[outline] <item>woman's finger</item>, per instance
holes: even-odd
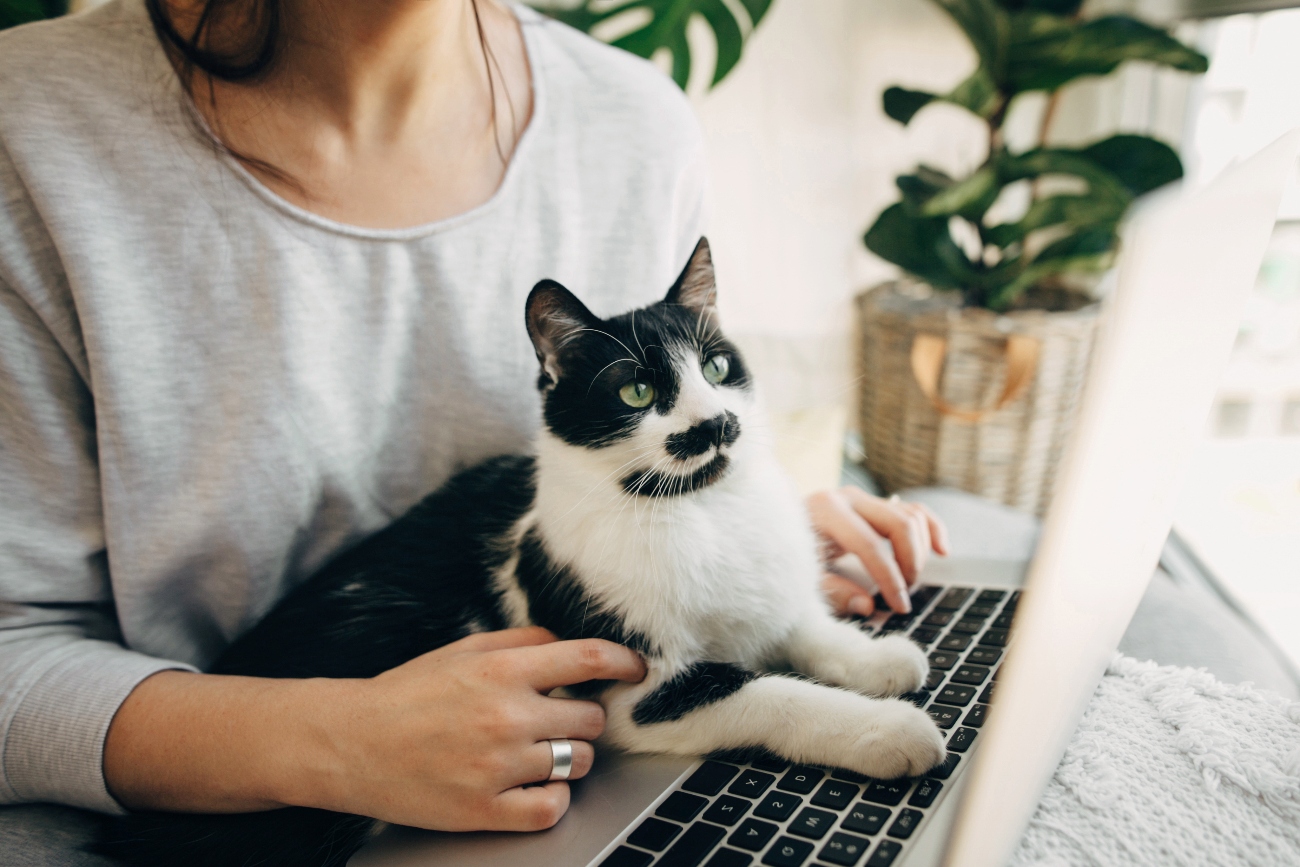
[[[884,551],[887,547],[881,537],[864,518],[851,507],[847,498],[830,496],[809,503],[817,528],[847,551],[858,557],[884,597],[895,611],[910,612],[911,604],[906,582],[894,558]]]
[[[893,554],[907,584],[914,582],[919,572],[918,566],[920,545],[916,529],[903,510],[894,503],[871,496],[859,488],[848,486],[842,489],[842,493],[855,511],[878,532],[888,538],[893,548]]]
[[[846,577],[833,573],[826,573],[821,584],[822,591],[836,613],[841,615],[852,614],[868,617],[874,613],[875,607],[874,599],[870,591]]]
[[[912,506],[921,512],[927,523],[930,534],[932,550],[941,555],[947,556],[949,552],[949,541],[947,528],[943,521],[926,506],[919,503],[913,503]]]
[[[484,830],[523,831],[537,831],[552,827],[567,811],[570,799],[568,782],[556,781],[540,786],[517,787],[506,790],[494,798],[486,816]]]
[[[592,680],[613,680],[638,682],[645,677],[645,664],[639,654],[621,645],[601,639],[581,639],[556,642],[542,646],[503,651],[514,656],[515,670],[524,681],[543,694],[561,686],[567,686]]]
[[[531,735],[539,739],[557,737],[585,740],[596,740],[604,731],[607,717],[604,708],[595,701],[558,697],[540,697],[530,711],[532,715],[529,725]]]
[[[444,646],[442,650],[454,653],[486,652],[553,643],[558,640],[554,634],[542,627],[533,626],[475,633]]]
[[[547,739],[526,747],[518,762],[517,773],[506,783],[511,787],[547,781],[551,775],[553,764],[551,745]],[[594,749],[590,743],[581,740],[569,739],[573,754],[569,779],[578,779],[589,773],[594,761]]]

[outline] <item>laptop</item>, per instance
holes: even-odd
[[[772,757],[735,755],[698,758],[623,755],[601,749],[590,775],[572,784],[571,810],[552,830],[533,834],[450,834],[389,827],[351,860],[352,867],[478,867],[486,864],[513,867],[805,867],[999,867],[1008,861],[1146,587],[1171,524],[1179,482],[1201,433],[1273,226],[1282,192],[1300,157],[1300,131],[1293,131],[1203,188],[1170,191],[1144,202],[1130,221],[1074,435],[1031,563],[950,559],[931,562],[914,592],[912,615],[879,613],[862,625],[876,634],[904,633],[929,651],[931,674],[923,689],[907,697],[929,712],[947,736],[948,759],[923,777],[881,781],[831,767],[797,766]]]

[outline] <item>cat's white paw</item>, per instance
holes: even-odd
[[[836,757],[836,763],[851,770],[882,779],[891,779],[903,776],[918,776],[942,762],[947,753],[943,735],[928,714],[908,702],[897,700],[885,700],[877,703],[869,730],[860,735],[844,755]]]
[[[924,683],[929,669],[928,658],[918,646],[905,637],[893,635],[871,641],[866,652],[832,659],[818,660],[814,675],[822,680],[873,696],[892,696],[916,690]]]

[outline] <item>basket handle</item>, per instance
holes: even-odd
[[[914,336],[910,357],[912,370],[918,386],[940,414],[971,423],[978,423],[994,412],[1001,410],[1021,395],[1034,377],[1041,348],[1041,340],[1020,333],[1007,336],[1005,351],[1006,375],[1003,391],[993,407],[976,410],[961,409],[948,404],[938,393],[938,383],[946,353],[946,339],[936,335],[919,333]]]

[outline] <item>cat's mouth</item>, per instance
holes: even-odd
[[[692,471],[681,473],[666,472],[655,469],[647,469],[634,472],[621,480],[622,488],[629,494],[651,498],[680,496],[712,485],[726,474],[730,463],[730,458],[719,449],[713,457]]]

